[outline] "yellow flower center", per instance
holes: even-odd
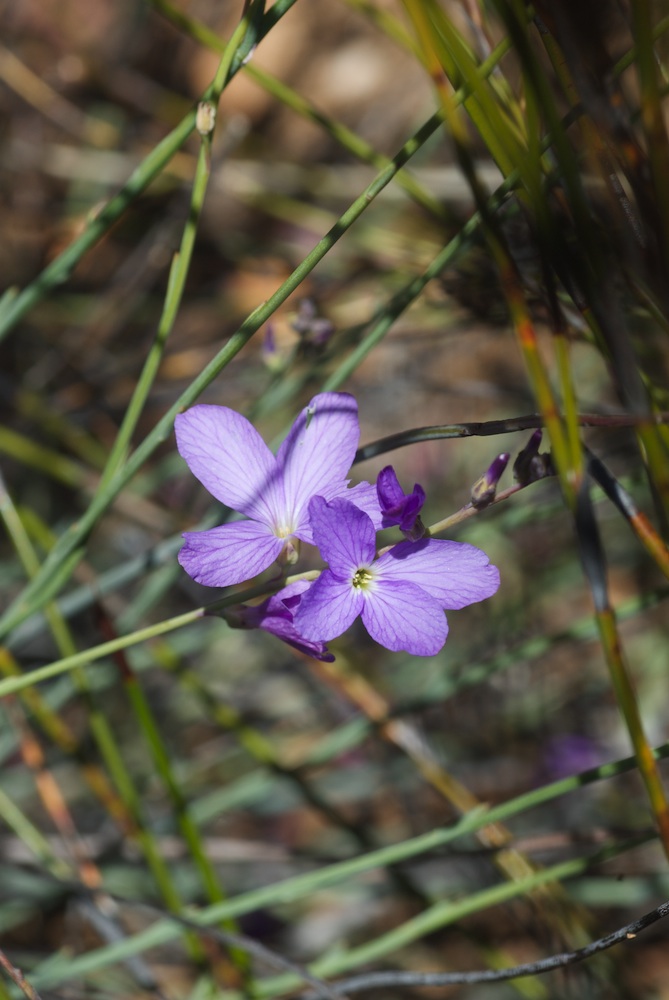
[[[356,571],[352,579],[352,584],[355,589],[367,589],[372,581],[373,579],[373,574],[370,569],[363,567],[356,570]]]

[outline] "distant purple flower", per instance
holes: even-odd
[[[330,320],[319,316],[316,304],[313,299],[304,298],[299,301],[297,314],[291,323],[292,328],[299,334],[304,345],[316,348],[322,348],[327,344],[334,332],[334,325]]]
[[[401,531],[413,540],[420,538],[426,532],[418,515],[424,504],[426,498],[424,490],[420,485],[415,484],[412,493],[408,495],[403,493],[393,466],[387,466],[378,474],[376,486],[378,498],[382,516],[382,526],[386,528],[398,525]]]
[[[194,580],[207,586],[222,587],[246,581],[268,568],[286,550],[290,552],[296,538],[312,544],[313,540],[308,511],[309,500],[315,495],[331,498],[342,495],[369,512],[380,526],[376,490],[366,482],[349,490],[347,477],[358,444],[359,432],[356,400],[348,394],[324,393],[316,396],[298,417],[275,457],[246,417],[228,408],[201,404],[176,417],[175,426],[178,449],[191,471],[217,500],[249,518],[200,532],[187,532],[178,561]]]
[[[251,606],[242,604],[225,609],[220,613],[232,628],[253,629],[258,628],[276,636],[289,645],[312,657],[325,662],[331,662],[335,659],[323,642],[306,640],[299,632],[293,623],[294,615],[303,594],[310,588],[311,583],[307,581],[296,581],[256,606]]]
[[[593,740],[589,737],[577,734],[562,734],[549,739],[544,749],[543,756],[543,770],[550,781],[557,780],[600,765],[604,759],[602,748]]]
[[[376,560],[374,524],[365,513],[344,499],[337,498],[329,502],[317,495],[311,501],[309,507],[314,538],[329,566],[303,595],[294,620],[295,626],[306,639],[327,641],[343,634],[359,615],[373,639],[388,649],[427,656],[437,653],[444,644],[449,631],[443,609],[458,609],[491,596],[499,587],[499,571],[489,563],[484,552],[468,544],[424,538],[418,542],[402,541]]]

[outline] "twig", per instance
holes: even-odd
[[[13,966],[3,951],[0,949],[0,965],[11,979],[21,990],[29,1000],[42,1000],[34,988],[25,978],[19,969]],[[339,1000],[343,992],[338,991],[335,995]]]
[[[314,992],[308,994],[316,1000],[321,997],[330,1000],[346,1000],[344,987],[336,989],[312,974],[303,966],[288,959],[248,936],[215,928],[203,926],[200,922],[160,910],[161,915],[195,931],[201,935],[231,948],[242,950],[271,966],[290,972],[314,987]]]
[[[478,436],[490,436],[544,427],[542,417],[536,413],[522,416],[496,420],[431,426],[411,429],[379,439],[358,449],[354,460],[354,464],[398,448],[423,441]],[[578,416],[579,426],[609,428],[634,427],[643,421],[648,422],[648,417],[628,414],[595,414],[585,413]],[[659,423],[669,423],[669,413],[663,412],[654,415],[654,422]]]
[[[305,967],[286,958],[252,938],[242,934],[204,925],[200,920],[175,913],[155,904],[130,900],[113,893],[108,893],[109,899],[118,905],[145,909],[202,937],[223,945],[227,948],[237,949],[255,957],[269,966],[291,973],[312,986],[315,990],[309,995],[316,1000],[323,998],[327,1000],[346,1000],[345,989],[339,988],[335,989],[321,979],[313,975]],[[94,893],[86,886],[81,883],[72,883],[73,892],[89,900],[94,898]],[[30,1000],[41,1000],[34,992],[28,995]]]
[[[637,920],[577,950],[556,954],[532,963],[526,963],[505,969],[447,973],[385,972],[370,973],[348,978],[331,985],[331,989],[340,999],[342,995],[384,987],[428,987],[497,982],[523,977],[543,974],[552,970],[581,962],[620,943],[633,940],[643,930],[669,915],[669,900]],[[315,994],[303,994],[300,1000],[314,1000]]]

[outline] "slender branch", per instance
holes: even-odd
[[[152,906],[149,909],[156,910],[162,916],[209,939],[233,949],[244,951],[270,966],[290,972],[315,988],[309,995],[315,999],[322,998],[329,1000],[346,1000],[345,990],[334,988],[324,981],[313,975],[307,968],[288,959],[248,936],[212,927],[203,927],[201,923],[187,918],[182,915],[176,915]]]
[[[332,985],[331,989],[339,996],[384,987],[428,987],[497,982],[546,973],[553,970],[581,962],[618,944],[631,941],[641,932],[669,915],[669,900],[635,921],[577,950],[556,954],[532,963],[526,963],[506,969],[447,973],[392,972],[370,973],[348,978]],[[314,993],[302,995],[301,1000],[314,1000]]]
[[[40,1000],[39,995],[31,984],[25,978],[19,969],[13,966],[3,951],[0,950],[0,965],[11,979],[21,990],[29,1000]],[[337,991],[334,995],[340,1000],[343,992]]]
[[[490,436],[543,427],[542,417],[536,413],[523,416],[489,421],[436,425],[411,429],[379,439],[360,448],[356,454],[354,462],[358,463],[383,453],[423,441],[480,436]],[[578,425],[608,428],[634,427],[643,422],[647,422],[648,418],[627,414],[611,414],[607,415],[585,413],[578,416]],[[657,423],[669,423],[669,411],[654,415]]]

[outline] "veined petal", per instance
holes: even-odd
[[[448,633],[447,621],[439,602],[417,586],[409,582],[377,580],[374,587],[365,592],[362,619],[371,637],[382,646],[393,651],[406,651],[414,655],[427,656],[434,655],[444,646]]]
[[[379,505],[383,515],[383,527],[391,527],[397,524],[403,532],[409,532],[413,530],[426,498],[425,492],[419,484],[415,484],[411,494],[404,494],[393,467],[388,465],[378,474],[376,487]]]
[[[487,554],[473,545],[446,540],[423,539],[416,542],[403,541],[384,554],[375,565],[375,573],[382,581],[399,580],[412,582],[438,600],[442,608],[457,610],[492,596],[498,590],[500,579],[499,570],[490,564]]]
[[[293,528],[297,528],[306,518],[306,508],[312,496],[323,495],[328,485],[345,480],[353,461],[359,440],[359,429],[357,403],[351,395],[343,393],[323,393],[314,397],[306,408],[301,412],[279,450],[276,460],[282,476],[286,507],[294,516]]]
[[[322,558],[326,561],[335,577],[350,582],[355,571],[361,566],[370,565],[375,555],[375,533],[373,524],[368,516],[352,504],[342,499],[336,498],[328,503],[320,495],[312,498],[308,508],[315,543],[319,548]]]
[[[368,515],[372,522],[376,531],[381,530],[383,517],[378,500],[376,486],[364,481],[351,488],[341,488],[332,496],[337,496],[351,503]]]
[[[289,584],[270,598],[270,605],[274,602],[279,603],[291,611],[294,611],[300,603],[301,597],[312,585],[313,581],[307,580],[298,580]]]
[[[201,532],[188,532],[184,534],[185,541],[178,558],[181,565],[192,578],[205,586],[222,587],[250,580],[267,568],[278,558],[284,543],[264,525],[251,521],[241,521],[227,524]]]
[[[338,636],[347,630],[360,613],[364,599],[360,590],[353,587],[349,580],[345,581],[336,579],[329,570],[324,570],[319,577],[303,595],[294,617],[294,626],[304,638],[314,641],[319,640],[325,642]]]
[[[375,531],[381,530],[382,524],[382,517],[374,485],[364,482],[360,483],[349,489],[345,480],[337,484],[332,484],[324,489],[323,493],[318,495],[329,502],[333,499],[340,499],[345,500],[364,512],[372,521]],[[313,534],[313,530],[309,518],[309,508],[302,511],[301,520],[294,533],[297,537],[310,544],[316,544]]]
[[[271,617],[266,619],[260,627],[265,631],[277,637],[286,643],[304,654],[324,662],[333,662],[335,658],[328,650],[324,641],[307,639],[298,629],[293,621],[284,619],[280,617]]]
[[[232,509],[271,526],[276,524],[284,509],[283,492],[276,459],[257,431],[244,416],[226,407],[198,404],[175,418],[175,429],[178,449],[191,471],[214,497]]]

